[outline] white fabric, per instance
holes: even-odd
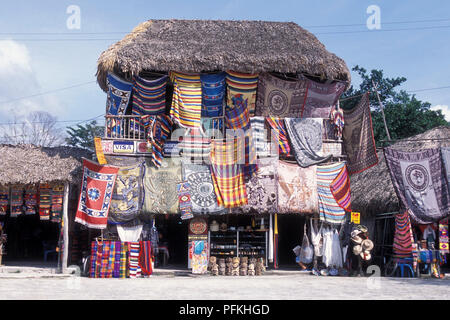
[[[119,237],[122,242],[134,242],[139,240],[142,231],[143,225],[139,225],[130,227],[126,227],[119,225],[117,225],[117,230]]]
[[[320,257],[323,255],[323,241],[321,244],[322,236],[322,223],[320,229],[316,232],[314,227],[312,219],[310,219],[311,233],[311,241],[314,247],[314,252],[315,256]]]
[[[343,266],[342,260],[342,251],[340,245],[339,236],[337,230],[333,229],[327,227],[322,230],[323,240],[323,255],[322,260],[326,267],[332,267],[339,268]]]
[[[273,244],[274,239],[273,234],[273,219],[272,214],[270,214],[269,227],[269,235],[268,254],[268,261],[272,263],[273,261]]]

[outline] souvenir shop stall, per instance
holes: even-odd
[[[77,192],[76,185],[80,179],[81,167],[81,157],[91,154],[81,149],[68,147],[46,148],[40,148],[27,145],[23,146],[1,145],[0,150],[0,160],[2,167],[0,174],[0,223],[2,231],[1,244],[2,262],[4,266],[23,267],[29,266],[38,267],[49,267],[61,272],[66,272],[68,262],[69,240],[69,226],[73,220],[74,211],[69,212],[73,203],[73,194]]]
[[[314,267],[315,274],[337,274],[345,268],[347,253],[352,252],[357,267],[369,259],[373,247],[367,228],[350,222],[351,204],[349,176],[378,164],[374,141],[367,94],[354,109],[347,111],[339,108],[339,98],[350,84],[350,73],[344,62],[326,49],[312,34],[293,23],[251,21],[149,20],[136,27],[131,33],[102,53],[98,61],[98,84],[107,94],[105,135],[95,139],[97,162],[84,161],[84,172],[75,222],[100,232],[91,245],[89,273],[90,277],[136,277],[152,275],[153,268],[175,261],[181,261],[194,273],[220,275],[261,275],[267,267],[279,268],[279,253],[284,252],[300,268]],[[292,220],[299,224],[296,230],[280,234]]]

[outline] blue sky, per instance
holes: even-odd
[[[350,69],[357,64],[369,70],[374,68],[384,70],[385,75],[391,77],[404,76],[408,80],[402,87],[405,91],[450,86],[450,1],[380,1],[350,0],[294,1],[282,0],[266,2],[249,0],[245,1],[232,0],[212,1],[195,0],[185,1],[75,1],[28,1],[16,0],[3,3],[0,15],[0,123],[8,122],[15,116],[19,118],[34,110],[48,110],[62,121],[91,119],[104,113],[106,95],[95,82],[96,65],[99,54],[144,20],[165,18],[292,21],[314,33],[327,49],[345,60]],[[416,92],[417,97],[447,112],[447,120],[450,120],[450,88]],[[381,30],[367,30],[366,21],[369,16],[366,12],[369,5],[378,5],[381,11]],[[80,30],[67,29],[66,22],[70,15],[66,11],[69,5],[78,5],[81,11]],[[74,88],[23,99],[19,98],[80,84]],[[358,77],[352,73],[352,83],[358,85]],[[88,41],[73,41],[72,38],[97,39]],[[392,23],[392,22],[435,20],[426,22]],[[77,122],[65,122],[60,125],[71,125]],[[393,29],[410,29],[399,31],[388,31]],[[115,35],[110,32],[124,32]]]

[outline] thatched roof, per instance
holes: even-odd
[[[352,210],[365,214],[374,215],[378,213],[385,213],[399,211],[399,201],[394,189],[382,149],[378,153],[379,163],[375,166],[361,173],[351,176],[351,184]],[[429,148],[446,147],[450,146],[450,126],[440,126],[427,131],[423,133],[406,139],[400,140],[390,147],[403,151],[414,152]],[[445,140],[424,140],[426,139],[447,139]],[[420,139],[422,141],[411,141]]]
[[[327,51],[325,47],[314,35],[292,22],[242,21],[208,20],[149,20],[139,25],[129,34],[102,53],[98,60],[97,80],[101,88],[106,91],[106,72],[118,72],[138,74],[142,71],[160,71],[203,72],[221,70],[230,70],[255,73],[263,72],[302,73],[320,76],[326,79],[335,79],[350,82],[351,78],[348,68],[342,59]]]
[[[81,182],[82,164],[82,157],[91,158],[92,152],[83,149],[65,146],[57,147],[37,147],[29,145],[20,145],[16,146],[10,145],[0,145],[0,185],[17,184],[27,184],[31,183],[65,181],[76,183]]]

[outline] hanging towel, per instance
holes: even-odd
[[[345,210],[339,206],[334,197],[331,190],[330,186],[342,170],[345,165],[344,161],[332,164],[317,166],[317,185],[319,210],[320,220],[333,224],[339,224],[345,222]]]
[[[173,120],[182,127],[189,128],[196,127],[200,127],[201,123],[202,95],[202,88],[199,74],[192,74],[176,72],[170,72],[170,78],[173,83],[173,91],[172,106],[170,112],[170,114]]]

